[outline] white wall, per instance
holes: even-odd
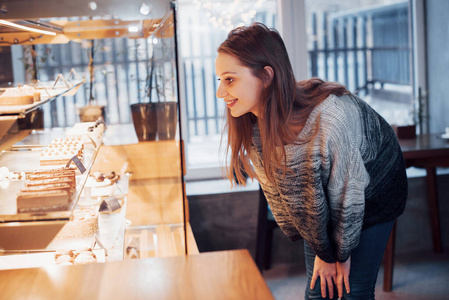
[[[426,0],[427,46],[428,87],[429,114],[430,116],[429,123],[429,128],[431,133],[439,133],[444,132],[445,127],[449,127],[449,93],[448,89],[449,83],[449,36],[448,32],[449,24],[449,19],[447,13],[449,10],[449,1],[445,0]]]
[[[308,56],[306,38],[305,15],[305,0],[278,0],[278,13],[280,28],[279,30],[287,49],[292,64],[296,79],[301,80],[306,79],[308,75],[308,70],[307,66]]]

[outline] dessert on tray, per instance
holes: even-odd
[[[71,128],[66,132],[67,137],[77,138],[81,138],[84,143],[90,143],[94,142],[98,146],[101,142],[105,128],[103,120],[98,120],[95,122],[87,122],[77,123]]]
[[[70,194],[65,190],[48,190],[44,191],[21,191],[17,197],[17,209],[19,212],[36,211],[50,211],[67,210],[70,200]]]
[[[41,100],[41,93],[34,88],[30,86],[24,85],[25,86],[20,86],[16,88],[9,88],[4,91],[0,96],[0,105],[22,105],[33,104],[33,103]]]
[[[92,176],[95,180],[97,182],[103,182],[107,179],[110,180],[111,183],[115,183],[120,179],[120,175],[117,174],[113,171],[107,173],[103,173],[99,171],[96,171]]]
[[[72,137],[70,138],[53,140],[51,144],[46,148],[42,152],[40,156],[40,166],[55,165],[60,165],[67,164],[70,159],[76,156],[82,161],[83,155],[84,146],[82,141],[80,137]]]
[[[86,249],[76,250],[64,250],[64,249],[56,251],[55,256],[55,260],[56,264],[61,265],[75,265],[82,264],[97,263],[97,258],[90,247]]]
[[[76,183],[75,170],[72,168],[61,168],[43,171],[35,171],[28,175],[24,185],[17,197],[17,212],[24,212],[55,211],[62,210],[68,210],[72,199],[72,196],[76,188]]]

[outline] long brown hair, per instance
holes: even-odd
[[[277,166],[284,166],[284,175],[286,170],[284,145],[299,142],[308,142],[298,140],[298,132],[293,128],[302,128],[312,110],[331,94],[341,95],[349,93],[345,87],[336,83],[326,82],[317,78],[297,82],[294,75],[284,42],[278,32],[260,23],[254,23],[247,27],[239,27],[231,31],[226,39],[219,47],[217,51],[236,57],[242,65],[251,69],[253,75],[263,80],[266,76],[265,66],[270,66],[275,73],[270,85],[262,90],[259,109],[258,117],[251,113],[234,118],[227,109],[227,121],[225,127],[228,131],[227,148],[226,154],[231,151],[230,162],[226,169],[227,177],[233,182],[244,185],[246,181],[246,174],[251,178],[257,177],[250,163],[248,154],[251,150],[252,134],[253,125],[257,122],[260,132],[265,173],[269,181],[273,182],[273,172]],[[276,152],[277,148],[283,150]]]

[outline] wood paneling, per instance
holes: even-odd
[[[119,173],[125,163],[128,164],[127,171],[130,172],[130,178],[128,194],[127,217],[131,222],[133,226],[157,224],[183,223],[183,218],[180,149],[178,141],[153,141],[151,142],[141,142],[134,144],[114,146],[102,146],[96,160],[91,172],[100,171],[105,172],[114,171]]]
[[[179,141],[153,141],[149,142],[141,142],[134,144],[111,146],[102,146],[91,172],[112,170],[119,171],[125,162],[129,162],[128,171],[132,173],[132,180],[164,178],[180,178],[181,174],[180,151]]]

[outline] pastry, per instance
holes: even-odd
[[[17,212],[33,212],[67,210],[70,202],[70,193],[65,190],[51,190],[47,191],[21,191],[18,195],[16,200],[17,202]]]
[[[57,256],[56,263],[59,264],[68,263],[72,264],[73,260],[71,256],[69,255],[62,255],[58,257]]]
[[[40,186],[51,185],[59,183],[67,183],[73,191],[76,187],[76,179],[71,177],[48,177],[46,178],[42,178],[39,180],[30,180],[25,182],[25,186],[26,188],[36,186]]]
[[[112,171],[108,173],[104,176],[108,179],[113,183],[117,182],[120,177],[120,175],[118,175],[113,171]]]
[[[61,265],[87,264],[92,263],[96,263],[97,261],[96,255],[93,253],[92,249],[88,248],[90,249],[78,250],[60,250],[56,251],[55,256],[55,260],[56,264]]]
[[[85,144],[91,143],[95,143],[95,145],[100,145],[103,135],[105,129],[104,122],[96,122],[87,122],[77,123],[71,128],[66,132],[66,136],[74,138],[74,137],[82,139]]]
[[[56,139],[52,141],[50,145],[41,152],[40,157],[40,166],[53,165],[64,165],[68,163],[70,159],[72,159],[75,155],[82,162],[83,156],[84,146],[80,138],[72,137],[65,139]]]
[[[83,251],[85,252],[81,252],[75,259],[75,264],[83,264],[96,263],[97,261],[96,257],[94,253],[90,251]]]
[[[40,101],[40,92],[29,86],[25,86],[14,88],[10,88],[6,89],[4,93],[0,95],[0,105],[25,105],[32,104],[36,101]]]
[[[73,194],[74,190],[70,183],[64,182],[60,183],[58,183],[43,185],[34,185],[28,186],[25,188],[21,189],[21,192],[32,192],[43,191],[60,190],[64,190],[68,192],[71,196]]]
[[[40,171],[35,171],[28,175],[24,185],[17,197],[17,210],[18,212],[67,210],[72,200],[72,196],[76,189],[76,179],[74,169],[66,168],[61,168],[59,169]]]
[[[105,179],[105,175],[102,173],[98,171],[94,173],[93,176],[97,183],[98,182],[103,182]]]

